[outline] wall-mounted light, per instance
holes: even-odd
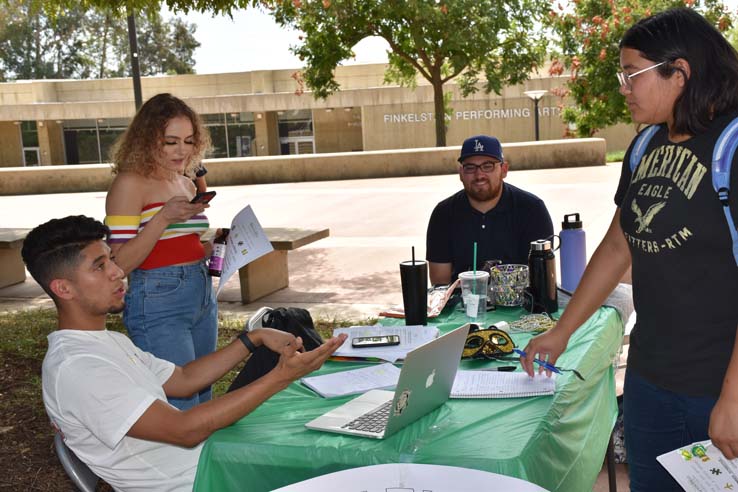
[[[261,120],[263,116],[262,113],[257,113],[256,115],[256,119],[257,119]]]
[[[329,113],[333,112],[333,108],[327,108],[324,110],[328,113]]]
[[[38,127],[42,127],[44,126],[44,122],[42,121],[37,121],[37,125]]]
[[[284,111],[277,111],[277,115],[281,116],[284,115]]]
[[[105,120],[102,118],[98,118],[100,119],[97,119],[98,124],[99,123],[103,123]]]
[[[21,124],[21,122],[19,121],[13,121],[13,124],[17,126]]]
[[[237,118],[239,117],[239,113],[230,113],[230,116],[233,118]]]
[[[352,111],[352,107],[344,107],[344,111],[347,112],[348,112]]]
[[[62,124],[63,122],[63,120],[55,120],[56,124]]]

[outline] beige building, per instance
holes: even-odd
[[[187,101],[203,118],[213,141],[211,158],[342,152],[431,147],[435,145],[433,99],[432,88],[421,78],[414,89],[385,85],[383,81],[385,64],[338,67],[336,76],[342,90],[324,100],[317,100],[308,92],[301,94],[299,77],[294,70],[258,71],[239,73],[150,77],[141,79],[144,99],[162,92],[169,92]],[[23,81],[0,84],[0,167],[18,166],[108,163],[110,146],[123,131],[135,112],[131,79],[121,78],[101,80],[51,80]],[[549,90],[563,85],[567,79],[535,76],[523,85],[507,87],[500,96],[481,91],[464,99],[453,82],[445,88],[452,93],[447,139],[447,145],[459,145],[466,137],[481,133],[496,135],[503,143],[534,140],[534,102],[523,93],[530,90]],[[540,140],[559,139],[567,133],[560,116],[562,100],[548,92],[538,103]],[[624,150],[635,133],[632,125],[618,125],[597,134],[606,139],[608,150]]]

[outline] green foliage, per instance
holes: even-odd
[[[324,98],[339,88],[333,72],[341,62],[353,56],[352,48],[365,37],[378,36],[387,41],[390,47],[389,66],[384,78],[413,88],[418,74],[433,85],[436,114],[444,114],[443,85],[457,77],[463,96],[476,92],[481,84],[484,90],[499,93],[505,85],[516,84],[525,80],[542,59],[545,49],[541,26],[535,21],[545,14],[548,4],[546,0],[421,0],[396,1],[375,0],[279,0],[266,3],[279,24],[293,27],[306,34],[301,43],[292,50],[305,64],[304,79],[316,97]],[[436,118],[437,146],[445,145],[445,118]]]
[[[723,31],[730,26],[731,20],[726,7],[718,0],[576,0],[565,7],[565,2],[553,5],[547,21],[559,38],[561,51],[555,58],[550,71],[552,75],[561,75],[566,67],[572,73],[565,86],[553,92],[563,97],[570,96],[575,106],[565,108],[562,114],[564,121],[575,125],[577,135],[585,137],[594,135],[598,130],[614,124],[631,122],[624,97],[620,94],[616,74],[620,69],[619,56],[619,43],[626,30],[642,18],[669,8],[686,5],[696,9]]]
[[[129,51],[126,19],[112,11],[85,7],[73,2],[68,8],[44,10],[45,4],[32,0],[3,0],[0,12],[0,79],[4,80],[125,76],[129,74]],[[194,36],[195,27],[177,19],[164,22],[157,10],[136,15],[141,69],[143,76],[164,73],[193,73],[194,51],[199,45]]]

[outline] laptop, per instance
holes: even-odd
[[[305,426],[310,429],[380,439],[387,437],[429,413],[440,406],[449,398],[469,328],[468,323],[423,345],[408,353],[404,361],[395,391],[379,390],[372,390],[338,407],[309,422]]]

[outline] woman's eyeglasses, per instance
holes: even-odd
[[[664,61],[650,66],[631,74],[627,74],[623,72],[617,72],[616,75],[619,83],[621,87],[625,87],[628,91],[632,91],[632,84],[631,79],[636,76],[651,70],[660,66],[668,62]]]

